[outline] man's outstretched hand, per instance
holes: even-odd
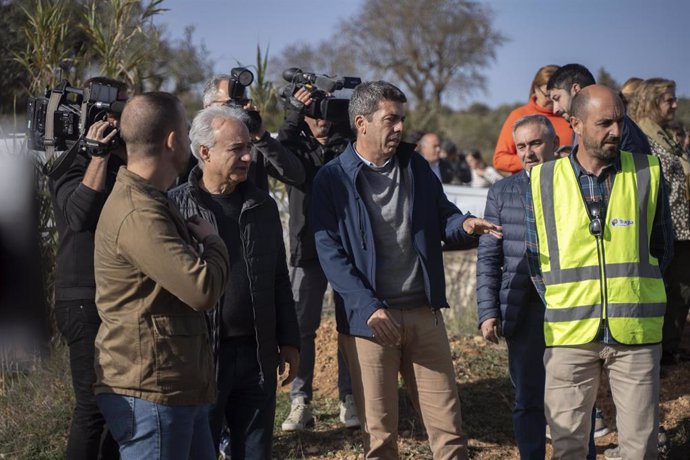
[[[473,217],[469,217],[463,223],[463,230],[469,235],[480,235],[489,234],[500,240],[502,237],[502,227],[492,223],[484,219]]]

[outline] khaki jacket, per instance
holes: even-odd
[[[202,255],[197,253],[184,221],[175,207],[163,193],[135,174],[121,167],[112,192],[105,204],[95,233],[95,254],[96,302],[102,321],[96,340],[96,393],[116,393],[144,399],[160,404],[175,405],[195,405],[212,403],[216,399],[212,355],[203,311],[213,308],[225,289],[228,271],[228,254],[222,239],[216,235],[204,238]]]

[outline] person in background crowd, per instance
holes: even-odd
[[[639,85],[643,80],[643,79],[636,77],[632,77],[627,80],[623,84],[620,88],[620,96],[626,107],[626,110],[629,116],[634,113],[635,105],[635,92]]]
[[[518,157],[512,133],[512,126],[516,120],[526,115],[535,114],[541,114],[547,117],[554,127],[556,133],[561,141],[561,145],[568,145],[572,137],[572,131],[568,123],[552,112],[552,105],[547,88],[547,83],[559,66],[547,65],[538,70],[530,86],[528,103],[512,111],[503,124],[497,141],[493,159],[493,164],[496,170],[505,173],[516,173],[522,171],[523,167]]]
[[[230,438],[230,458],[271,459],[277,381],[276,368],[282,375],[287,365],[289,372],[282,385],[290,384],[297,373],[299,358],[299,332],[287,267],[282,228],[276,203],[269,195],[247,179],[252,156],[250,136],[244,119],[247,115],[241,108],[213,106],[200,111],[194,118],[190,133],[193,154],[198,158],[198,166],[191,171],[189,181],[167,193],[185,219],[198,215],[214,223],[229,252],[230,259],[229,280],[225,292],[210,315],[212,343],[216,357],[217,395],[210,419],[214,445],[219,450],[223,425],[227,422]]]
[[[636,92],[637,104],[633,117],[648,138],[652,153],[659,158],[663,172],[664,182],[669,198],[674,237],[673,242],[674,256],[665,274],[667,301],[663,330],[662,365],[666,366],[690,360],[690,355],[687,351],[679,349],[681,339],[690,306],[690,271],[687,266],[690,258],[690,161],[688,155],[669,128],[674,119],[677,107],[676,86],[675,81],[659,78],[653,78],[641,82]]]
[[[471,171],[472,179],[470,186],[480,188],[485,188],[490,186],[503,178],[503,176],[496,171],[493,167],[487,166],[478,150],[474,150],[467,153],[466,160]]]
[[[418,146],[418,152],[426,159],[435,175],[436,175],[443,184],[448,184],[452,182],[454,178],[454,172],[450,163],[447,161],[441,158],[441,141],[438,135],[434,133],[425,133],[420,139],[417,144]]]
[[[548,81],[547,88],[553,104],[553,112],[567,120],[570,119],[572,99],[579,91],[588,86],[595,84],[595,79],[587,68],[579,64],[568,64],[556,70]],[[646,155],[650,153],[650,147],[646,136],[629,116],[625,115],[623,119],[623,124],[621,136],[621,150],[633,153]],[[572,145],[577,144],[577,138],[573,135]]]
[[[441,145],[441,158],[449,162],[453,170],[454,177],[450,184],[457,185],[465,185],[471,183],[471,171],[467,163],[465,153],[458,150],[458,147],[453,142],[446,140]]]

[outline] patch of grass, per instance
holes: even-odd
[[[0,459],[30,459],[35,460],[64,458],[65,454],[66,440],[74,402],[69,371],[68,354],[65,346],[57,346],[51,357],[43,360],[35,370],[6,376],[4,392],[0,397]]]

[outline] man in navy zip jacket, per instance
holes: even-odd
[[[321,168],[314,181],[312,211],[317,251],[322,268],[337,294],[336,315],[340,345],[351,374],[356,405],[368,436],[365,440],[366,458],[397,459],[398,395],[397,391],[398,373],[402,373],[413,404],[421,413],[435,459],[467,458],[466,444],[461,432],[460,406],[446,331],[439,309],[447,306],[441,245],[441,240],[473,248],[477,243],[477,234],[493,234],[500,238],[500,227],[459,211],[445,196],[440,182],[422,156],[416,153],[412,145],[401,143],[406,98],[398,88],[384,81],[363,83],[354,90],[349,107],[350,123],[356,135],[356,144],[350,144],[340,156]]]
[[[559,140],[550,121],[542,115],[528,115],[517,120],[513,126],[513,135],[519,157],[523,165],[523,171],[498,182],[489,189],[484,217],[488,220],[502,226],[504,238],[500,241],[487,236],[480,237],[477,266],[477,296],[479,324],[483,337],[496,344],[501,333],[507,340],[510,378],[515,388],[515,402],[513,410],[513,425],[521,459],[543,459],[545,455],[545,436],[544,393],[545,371],[541,364],[545,348],[543,326],[544,306],[531,280],[525,249],[525,201],[529,186],[529,172],[532,166],[554,159],[554,153],[559,145]]]

